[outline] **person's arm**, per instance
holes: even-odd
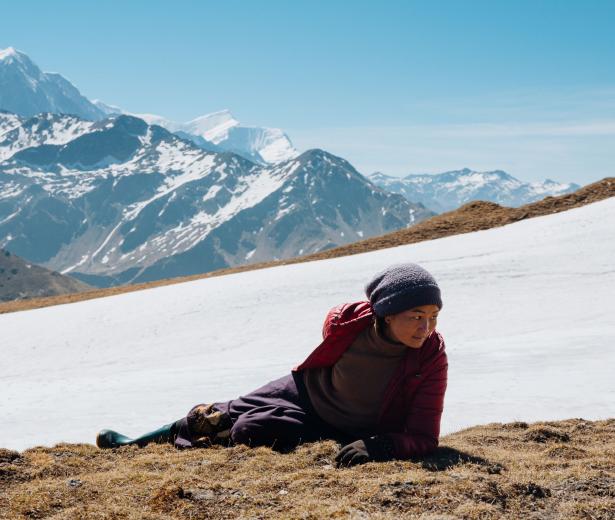
[[[405,431],[401,433],[390,433],[385,435],[393,441],[393,457],[400,459],[405,459],[426,454],[436,449],[439,441],[440,425],[444,402],[444,398],[447,385],[447,378],[448,364],[446,354],[442,351],[424,380],[417,389],[405,422]]]
[[[405,431],[401,433],[389,433],[358,440],[345,446],[337,453],[336,460],[338,466],[348,466],[373,461],[385,461],[395,459],[405,459],[426,454],[436,449],[438,445],[441,418],[447,382],[447,376],[448,364],[445,352],[442,350],[434,362],[417,389],[405,422]]]

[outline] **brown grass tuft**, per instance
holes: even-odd
[[[568,433],[549,427],[533,427],[528,429],[524,436],[524,440],[541,443],[545,443],[551,441],[566,442],[570,441],[570,437]]]
[[[577,419],[531,424],[518,423],[481,425],[444,437],[438,450],[430,456],[411,461],[393,461],[337,470],[334,459],[339,446],[331,441],[303,445],[290,454],[281,454],[265,448],[223,447],[178,451],[168,445],[151,445],[145,448],[127,447],[107,452],[93,446],[60,444],[52,448],[34,448],[21,453],[0,449],[0,517],[10,519],[50,518],[57,519],[218,519],[229,518],[278,519],[318,519],[323,518],[368,519],[410,518],[428,520],[479,519],[615,519],[615,419],[594,422]],[[528,440],[528,436],[547,439],[543,441]]]
[[[547,457],[555,458],[568,459],[580,459],[588,457],[588,452],[581,448],[577,448],[565,445],[557,445],[548,448],[544,452]]]

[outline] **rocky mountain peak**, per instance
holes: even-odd
[[[24,75],[28,78],[30,82],[37,82],[41,77],[43,73],[30,59],[26,54],[11,47],[9,47],[0,51],[0,78],[5,78],[9,79],[18,75]]]
[[[346,160],[328,152],[322,149],[315,148],[307,150],[296,157],[295,160],[299,161],[302,164],[307,164],[311,163],[315,168],[323,163],[342,162],[340,163],[348,164]]]
[[[74,114],[86,119],[94,120],[104,117],[104,113],[82,95],[71,83],[58,73],[45,73],[24,53],[10,47],[0,51],[0,109],[4,109],[22,116],[29,117],[44,112]]]
[[[9,47],[5,49],[0,49],[0,60],[5,64],[15,63],[15,62],[32,64],[32,63],[28,56],[24,53],[18,50],[13,47]]]

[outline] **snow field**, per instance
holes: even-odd
[[[500,228],[352,256],[241,273],[72,304],[0,316],[1,343],[0,386],[0,447],[18,449],[61,442],[93,442],[98,429],[110,427],[134,436],[181,417],[195,404],[234,398],[288,372],[319,343],[323,319],[330,306],[363,298],[363,286],[375,273],[391,264],[409,261],[420,263],[434,273],[442,289],[444,305],[438,328],[445,337],[449,359],[449,379],[442,433],[485,422],[528,421],[581,417],[595,419],[614,416],[615,316],[615,197],[567,212],[527,220]]]

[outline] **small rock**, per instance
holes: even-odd
[[[518,484],[513,486],[519,495],[521,494],[535,498],[545,498],[551,496],[551,492],[548,488],[544,488],[539,485],[532,482],[525,484]]]
[[[501,464],[497,463],[493,463],[486,466],[486,470],[488,474],[501,474],[503,467]]]
[[[204,490],[192,490],[186,493],[186,497],[194,501],[207,501],[215,499],[215,495],[214,491],[210,489]]]
[[[282,489],[277,493],[280,495],[286,495],[290,492],[286,491],[288,490]]]

